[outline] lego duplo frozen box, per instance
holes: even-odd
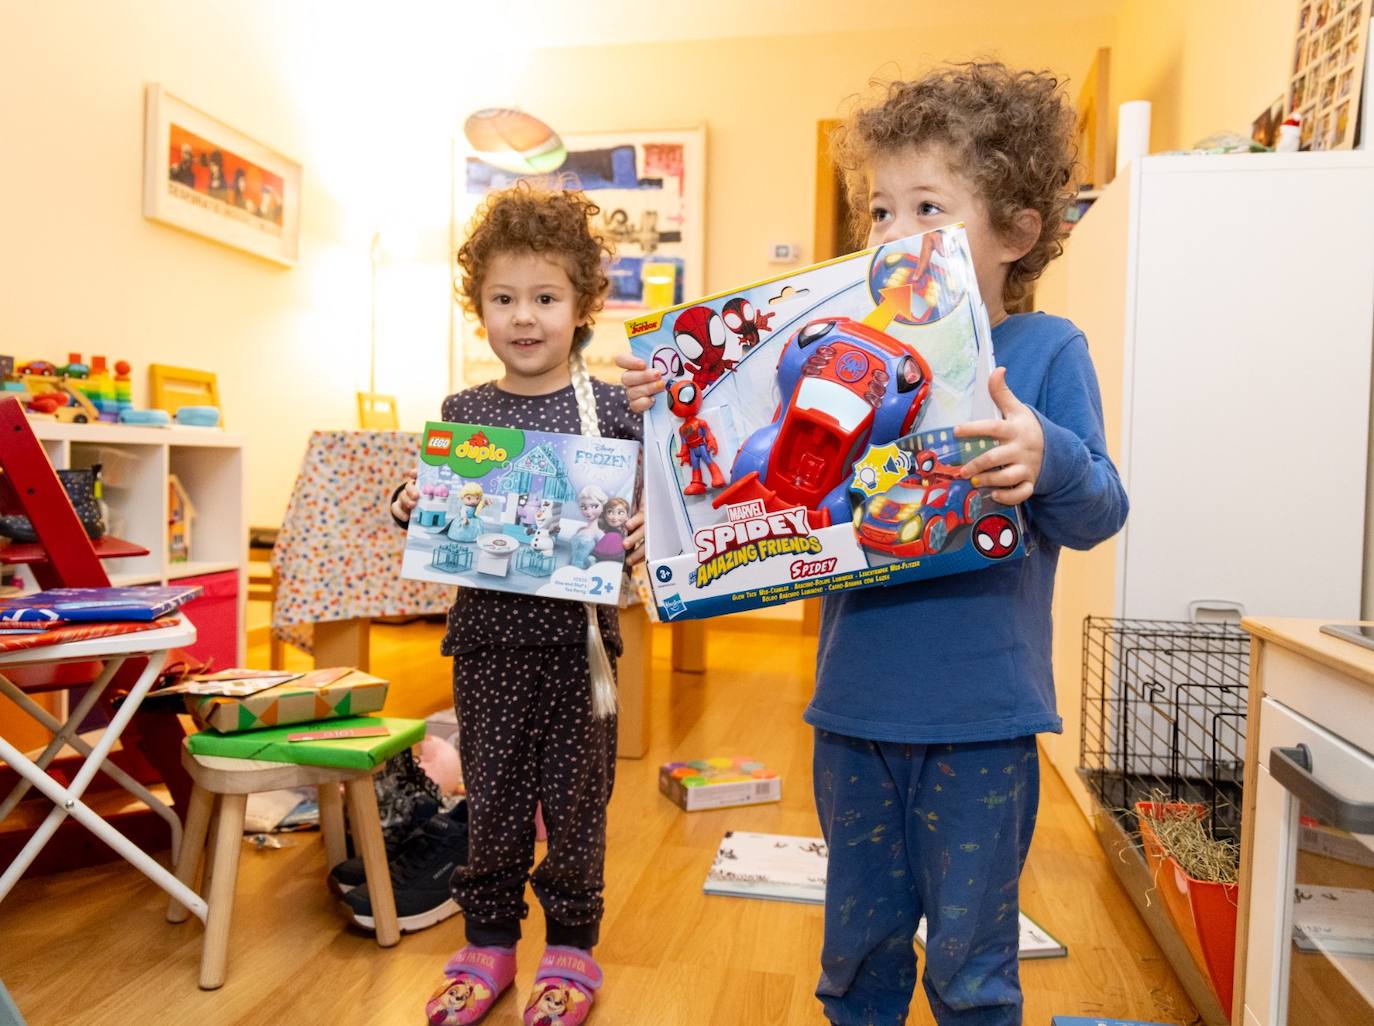
[[[700,618],[817,595],[837,589],[881,585],[974,570],[1025,555],[1019,511],[1001,506],[958,474],[963,464],[995,444],[987,438],[955,438],[955,424],[1001,416],[986,387],[994,365],[991,334],[962,226],[953,226],[892,243],[625,323],[634,354],[661,371],[668,386],[644,417],[648,571],[659,613],[665,619]]]
[[[577,436],[480,425],[429,422],[423,434],[416,478],[421,498],[410,519],[402,565],[403,577],[442,583],[609,604],[618,603],[623,568],[625,525],[631,514],[639,459],[639,443],[619,439]]]

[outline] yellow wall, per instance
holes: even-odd
[[[308,7],[249,0],[230,8],[164,0],[65,0],[52,4],[4,4],[0,12],[0,154],[6,200],[0,262],[0,354],[63,361],[69,351],[131,361],[137,405],[147,401],[147,365],[158,362],[216,370],[228,429],[248,435],[249,518],[254,522],[279,523],[310,429],[355,425],[354,391],[366,386],[369,327],[369,244],[373,232],[391,216],[390,197],[370,185],[387,176],[386,105],[415,84],[405,76],[382,76],[373,84],[362,73],[385,57],[380,45],[349,48],[336,20],[303,25]],[[142,218],[144,86],[159,81],[166,89],[304,164],[303,262],[290,270]],[[433,121],[432,142],[417,133],[406,153],[395,153],[399,193],[430,193],[434,238],[425,238],[413,212],[410,238],[382,275],[393,302],[382,318],[385,343],[405,336],[412,347],[378,386],[399,393],[414,422],[436,408],[447,383],[447,118]],[[426,266],[413,260],[427,246],[434,259]],[[448,91],[449,103],[471,103]]]
[[[1284,91],[1296,30],[1298,0],[1126,0],[1119,9],[1112,55],[1112,106],[1135,98],[1152,101],[1151,151],[1185,148],[1216,131],[1230,130],[1248,134],[1251,122]]]
[[[767,245],[773,241],[801,244],[804,262],[812,258],[816,121],[836,117],[875,74],[886,77],[911,76],[940,61],[993,56],[1014,64],[1055,69],[1079,82],[1099,45],[1110,45],[1115,24],[1110,17],[1058,20],[1049,15],[1023,23],[982,23],[970,15],[915,29],[555,50],[533,59],[517,91],[520,104],[565,132],[708,125],[706,286],[712,292],[780,271],[766,262]]]
[[[940,60],[990,56],[1068,74],[1074,93],[1097,46],[1114,45],[1114,101],[1141,96],[1155,101],[1155,149],[1182,144],[1225,124],[1240,129],[1281,87],[1297,0],[1125,1],[1088,17],[1052,18],[1046,5],[1018,17],[935,16],[916,29],[545,50],[528,56],[509,35],[493,47],[464,47],[482,13],[468,4],[335,13],[326,5],[248,0],[208,21],[200,4],[158,0],[65,0],[57,4],[5,4],[0,14],[6,57],[0,64],[0,139],[4,139],[7,243],[0,251],[0,354],[62,359],[69,350],[133,361],[137,400],[144,400],[147,364],[169,362],[216,370],[229,428],[249,435],[250,520],[279,520],[310,429],[354,424],[353,391],[368,384],[369,243],[382,231],[378,389],[400,395],[403,420],[413,426],[436,409],[448,382],[448,139],[466,112],[488,103],[518,103],[566,131],[708,125],[707,287],[713,290],[775,272],[764,257],[770,241],[795,242],[811,258],[815,122],[841,113],[872,75],[911,75]],[[141,217],[143,86],[152,81],[299,160],[306,166],[302,265],[288,271]]]

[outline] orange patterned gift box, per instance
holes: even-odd
[[[300,678],[248,696],[186,695],[186,705],[189,712],[201,726],[228,733],[289,724],[345,717],[375,712],[384,706],[389,682],[358,670],[316,670]]]

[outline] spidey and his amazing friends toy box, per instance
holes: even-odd
[[[631,515],[639,462],[639,443],[611,438],[589,437],[477,425],[429,422],[423,434],[416,478],[421,498],[410,519],[401,571],[403,577],[449,584],[608,604],[619,601],[623,571],[625,526]]]
[[[625,323],[633,353],[662,372],[667,386],[644,416],[648,571],[656,605],[663,620],[701,618],[823,594],[833,590],[889,584],[980,569],[1025,554],[1020,511],[1000,505],[959,475],[961,465],[994,445],[991,439],[954,437],[956,424],[1001,416],[987,389],[995,365],[989,328],[962,225],[915,236]]]

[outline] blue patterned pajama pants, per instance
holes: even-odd
[[[1004,1026],[1021,1023],[1021,995],[1018,972],[1018,882],[1034,829],[1039,795],[1039,766],[1034,737],[943,746],[868,741],[817,729],[813,765],[816,804],[829,851],[821,977],[817,992],[829,1020],[843,1026],[886,1026],[904,1023],[916,982],[915,931],[924,914],[928,929],[923,987],[940,1026]]]

